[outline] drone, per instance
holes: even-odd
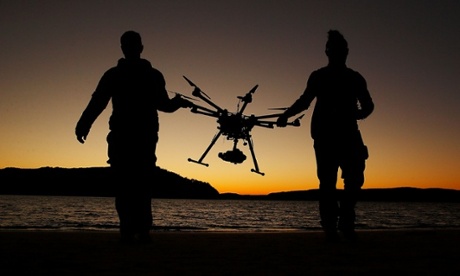
[[[220,152],[217,156],[224,161],[236,164],[241,164],[246,160],[246,156],[237,146],[239,140],[243,140],[243,146],[248,145],[250,150],[254,166],[250,171],[262,175],[266,175],[259,170],[258,162],[255,155],[251,132],[254,126],[269,128],[274,128],[277,122],[272,119],[277,118],[283,113],[272,114],[259,116],[252,115],[248,116],[243,114],[248,104],[252,102],[252,97],[259,85],[256,85],[247,93],[243,96],[238,96],[239,101],[243,103],[241,108],[237,108],[237,112],[230,112],[226,109],[222,108],[213,102],[210,97],[206,94],[196,85],[186,77],[182,77],[194,88],[192,95],[207,103],[211,107],[205,107],[194,104],[191,108],[191,112],[217,118],[218,127],[218,131],[213,138],[210,144],[198,160],[188,158],[188,161],[209,167],[209,164],[202,162],[220,136],[224,136],[229,140],[233,140],[233,148],[225,152]],[[296,127],[300,126],[300,119],[305,115],[302,115],[287,124]],[[277,108],[281,110],[288,108]]]

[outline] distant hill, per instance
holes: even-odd
[[[0,169],[0,194],[42,195],[62,195],[85,196],[114,196],[114,190],[110,179],[109,167],[73,168],[62,168],[42,167],[44,168],[32,169],[8,168]],[[206,199],[218,197],[219,192],[209,184],[201,181],[185,178],[179,175],[160,168],[158,168],[158,183],[152,183],[153,191],[153,197],[160,198],[194,198]]]
[[[114,196],[112,184],[108,180],[110,167],[76,168],[60,168],[44,167],[35,169],[8,168],[0,169],[0,194],[35,195],[104,196]],[[220,193],[208,183],[193,179],[189,179],[164,169],[158,168],[159,179],[158,183],[153,184],[153,198],[219,199],[256,200],[318,200],[319,196],[318,189],[295,191],[277,192],[266,195],[241,195],[233,193]],[[386,201],[409,202],[413,201],[422,202],[460,202],[460,190],[431,188],[425,189],[401,187],[403,188],[369,189],[363,189],[359,201]]]
[[[431,188],[422,189],[420,188],[403,187],[399,188],[371,189],[362,189],[359,199],[361,201],[380,201],[403,202],[460,202],[460,190],[447,189]],[[319,200],[319,189],[311,189],[313,190],[293,191],[271,193],[265,196],[247,196],[229,193],[220,195],[220,198],[233,199],[252,199],[275,200]],[[342,191],[339,189],[339,196]]]

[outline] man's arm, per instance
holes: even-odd
[[[307,85],[303,93],[277,120],[277,127],[283,127],[287,125],[287,121],[290,117],[295,115],[303,111],[308,109],[311,103],[316,96],[315,92],[315,88],[314,75],[312,75],[307,82]]]
[[[108,93],[109,89],[108,84],[107,77],[103,76],[96,89],[92,96],[90,101],[85,109],[76,125],[75,132],[77,140],[81,143],[84,143],[86,139],[92,125],[97,118],[102,112],[106,107],[110,100],[110,94]]]
[[[374,104],[369,92],[367,88],[367,84],[365,80],[361,75],[360,77],[360,85],[358,91],[357,97],[359,102],[359,107],[357,112],[356,119],[359,120],[367,118],[373,111],[374,109]]]
[[[168,95],[166,89],[166,83],[164,78],[162,74],[158,71],[156,78],[156,82],[157,86],[156,90],[158,94],[157,95],[157,100],[158,102],[157,106],[158,110],[165,112],[171,113],[176,111],[180,108],[193,107],[193,103],[185,99],[178,95],[171,99]]]

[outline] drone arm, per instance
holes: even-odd
[[[222,133],[222,131],[219,131],[214,137],[211,142],[211,143],[202,155],[198,161],[194,160],[190,158],[187,160],[190,162],[192,162],[206,166],[206,167],[210,165],[202,162],[205,157],[213,146]]]
[[[261,119],[278,118],[283,113],[280,113],[276,114],[272,114],[259,116],[255,117],[255,125],[263,127],[272,128],[276,125],[276,121],[271,121],[259,120]],[[304,114],[295,119],[291,122],[288,122],[287,125],[290,125],[296,127],[300,126],[300,119],[302,119],[303,118]]]
[[[190,85],[194,87],[194,92],[193,90],[192,95],[199,98],[207,103],[216,109],[217,109],[218,112],[223,112],[223,109],[214,103],[207,97],[204,96],[207,96],[202,90],[187,78],[188,77],[183,76],[184,78],[189,84]]]
[[[195,91],[197,91],[197,87],[196,87],[194,92],[193,91],[193,95],[196,96],[207,103],[211,106],[215,108],[218,112],[223,112],[223,109],[217,105],[207,98],[203,96],[203,93],[198,87],[198,92],[196,92]]]
[[[276,122],[270,121],[256,121],[254,124],[254,125],[262,127],[270,128],[274,128],[274,125],[276,125]]]
[[[219,113],[215,111],[209,109],[198,105],[194,105],[191,109],[191,112],[194,113],[205,115],[213,117],[218,117],[219,115]]]
[[[274,128],[277,122],[273,121],[256,121],[254,125],[267,128]],[[289,121],[286,125],[294,126],[295,127],[299,127],[300,125],[300,119],[295,119],[294,121],[290,122]]]
[[[271,114],[259,116],[254,117],[257,119],[264,119],[273,118],[277,118],[283,114],[284,113],[278,113],[274,114]]]

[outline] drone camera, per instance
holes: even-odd
[[[230,150],[224,153],[222,152],[218,154],[218,157],[225,161],[237,164],[243,163],[246,159],[246,155],[240,150],[236,148],[232,150]]]

